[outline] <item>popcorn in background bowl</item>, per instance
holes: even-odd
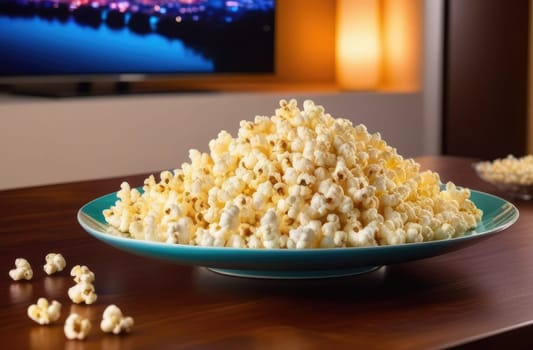
[[[513,197],[525,200],[529,200],[533,198],[533,155],[528,155],[518,158],[512,155],[506,156],[508,157],[496,159],[492,161],[482,161],[474,164],[474,168],[481,179],[491,184],[503,192]]]
[[[448,183],[442,191],[439,174],[429,171],[420,171],[420,166],[412,159],[405,159],[377,133],[371,134],[363,124],[353,126],[348,119],[334,118],[310,100],[304,101],[302,111],[295,100],[282,100],[273,117],[258,116],[252,121],[241,121],[237,137],[232,137],[227,131],[221,131],[216,139],[209,141],[209,152],[189,151],[190,162],[173,171],[162,171],[158,182],[153,175],[146,179],[141,192],[124,181],[117,193],[118,201],[102,214],[115,232],[136,239],[190,245],[247,248],[288,249],[353,247],[403,244],[457,237],[474,228],[481,219],[482,213],[469,198],[470,190]]]

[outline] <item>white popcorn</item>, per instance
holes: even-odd
[[[336,234],[340,228],[340,221],[339,217],[335,214],[329,214],[327,217],[327,222],[322,225],[321,229],[322,233],[322,237],[320,243],[320,247],[325,248],[331,248],[340,246],[341,242],[338,238],[336,240]]]
[[[401,214],[393,209],[392,207],[388,206],[386,206],[383,211],[383,217],[385,221],[388,221],[392,223],[397,228],[403,226],[403,218]]]
[[[300,173],[310,173],[314,172],[315,165],[313,163],[310,159],[304,157],[299,155],[300,154],[296,153],[294,154],[293,155],[293,159],[294,169]]]
[[[54,300],[50,303],[46,298],[39,298],[36,304],[30,305],[27,310],[27,315],[34,321],[41,325],[46,325],[58,320],[60,316],[61,312],[61,304]]]
[[[245,248],[246,246],[245,241],[243,237],[237,234],[232,234],[229,238],[227,242],[226,246],[236,248]]]
[[[239,213],[240,211],[238,206],[234,205],[230,205],[227,209],[223,210],[221,215],[220,222],[220,226],[224,228],[231,229],[235,229],[238,225],[238,220]]]
[[[91,283],[95,280],[95,276],[94,274],[87,266],[83,265],[75,265],[71,270],[70,275],[74,277],[74,281],[77,283],[84,282]]]
[[[284,172],[283,179],[287,185],[293,185],[298,183],[298,178],[299,174],[296,169],[292,167],[288,167]]]
[[[406,226],[406,241],[415,243],[416,242],[421,242],[425,239],[424,238],[422,234],[423,228],[422,226],[416,223],[408,223]]]
[[[326,203],[328,210],[332,211],[338,207],[344,199],[344,195],[342,187],[336,184],[332,183],[326,191],[325,193]]]
[[[402,228],[397,228],[389,221],[380,224],[379,227],[378,237],[377,238],[380,244],[391,245],[401,244],[405,243],[405,233]]]
[[[66,264],[66,262],[62,254],[58,253],[50,253],[45,256],[46,263],[43,267],[44,271],[49,275],[61,271],[65,268]]]
[[[18,281],[23,279],[27,280],[31,280],[33,276],[33,271],[30,264],[29,263],[26,259],[22,258],[17,258],[15,261],[15,269],[11,269],[9,272],[9,275],[13,280]]]
[[[97,296],[94,285],[92,283],[88,282],[81,281],[72,287],[68,289],[68,296],[74,303],[79,304],[79,303],[92,304],[97,300]]]
[[[287,244],[292,248],[300,249],[309,248],[313,247],[319,231],[320,225],[320,221],[312,221],[305,226],[294,229],[289,232],[289,238]]]
[[[103,332],[116,334],[125,333],[129,333],[134,325],[134,321],[132,317],[127,316],[123,316],[122,311],[115,305],[108,305],[104,311],[100,327]]]
[[[352,231],[348,232],[348,240],[351,246],[370,246],[377,245],[376,242],[375,235],[378,231],[378,223],[374,221],[365,226],[362,230],[356,231]]]
[[[434,232],[434,236],[438,239],[446,239],[451,237],[454,235],[455,231],[454,227],[448,223],[444,223],[438,227],[437,228]]]
[[[247,243],[247,246],[250,248],[264,248],[264,246],[262,240],[256,236],[252,236],[248,239]]]
[[[156,227],[156,215],[152,214],[148,214],[144,219],[143,223],[144,225],[143,234],[145,239],[148,240],[156,241],[158,240],[157,236]]]
[[[175,222],[168,224],[167,229],[167,238],[166,242],[169,243],[189,244],[192,238],[192,231],[191,229],[193,225],[191,219],[187,217],[184,217]]]
[[[260,226],[257,230],[257,236],[263,241],[263,245],[267,248],[271,249],[280,247],[280,241],[279,224],[278,219],[276,213],[273,209],[269,209],[261,219]]]
[[[393,194],[383,195],[381,201],[382,205],[388,207],[393,207],[399,204],[401,199],[400,195],[396,193]]]
[[[480,162],[475,165],[476,169],[482,178],[489,182],[504,184],[525,185],[529,185],[533,184],[533,155],[528,155],[517,158],[513,155],[509,155],[505,158],[496,159],[490,162],[488,161]]]
[[[273,117],[259,116],[252,121],[242,121],[235,139],[225,130],[209,143],[209,154],[194,150],[189,151],[190,161],[172,172],[162,172],[158,183],[152,175],[145,180],[142,194],[124,183],[117,194],[119,200],[102,214],[112,227],[136,239],[205,246],[263,248],[323,248],[399,244],[456,237],[475,227],[483,215],[469,198],[470,192],[450,184],[441,192],[439,175],[430,171],[421,172],[418,164],[413,159],[404,159],[376,133],[371,134],[364,125],[354,125],[347,119],[334,118],[311,101],[304,101],[303,109],[299,109],[295,100],[282,100]]]
[[[69,288],[68,293],[69,298],[75,303],[80,303],[91,304],[96,301],[97,297],[93,283],[95,279],[95,275],[87,266],[83,265],[75,265],[71,270],[70,275],[73,276],[76,283],[73,287]]]
[[[358,203],[363,202],[367,199],[371,197],[375,194],[375,187],[369,185],[365,187],[361,188],[355,187],[349,188],[348,192],[353,202]]]
[[[341,213],[346,214],[353,212],[354,208],[354,204],[350,197],[344,195],[338,206],[338,209]]]
[[[321,217],[327,214],[328,210],[327,205],[327,198],[323,195],[319,193],[315,193],[312,198],[311,200],[310,207],[310,212],[312,213],[313,217]]]
[[[71,313],[67,318],[64,325],[64,332],[67,339],[74,340],[84,340],[88,335],[90,331],[91,327],[91,323],[89,319],[83,317],[75,313]]]
[[[198,228],[195,233],[196,238],[195,239],[195,240],[198,245],[205,246],[213,246],[214,244],[214,237],[210,234],[209,230],[202,228]]]
[[[336,247],[345,247],[346,245],[347,235],[345,231],[336,231],[334,236],[334,240],[333,241]]]

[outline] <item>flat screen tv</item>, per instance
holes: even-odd
[[[89,82],[101,79],[124,81],[158,77],[200,75],[274,73],[274,61],[275,0],[0,0],[0,83],[35,82],[45,83],[66,81]]]

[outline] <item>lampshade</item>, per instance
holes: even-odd
[[[338,85],[343,89],[354,90],[387,90],[412,92],[420,89],[421,22],[422,0],[337,0],[336,45],[336,77]]]

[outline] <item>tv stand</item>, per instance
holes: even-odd
[[[7,92],[12,94],[38,97],[61,98],[74,97],[97,96],[112,95],[127,94],[131,92],[131,87],[129,82],[108,82],[104,83],[86,82],[79,82],[75,83],[26,83],[11,85],[6,88]]]

